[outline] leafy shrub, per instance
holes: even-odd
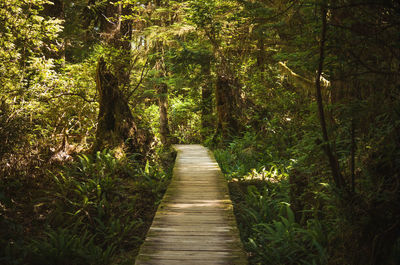
[[[48,229],[45,235],[39,235],[27,245],[27,258],[35,264],[108,264],[119,256],[138,247],[141,243],[169,179],[159,165],[154,162],[147,162],[145,167],[140,166],[133,157],[116,158],[110,150],[103,150],[91,155],[79,155],[75,162],[66,166],[59,172],[52,174],[52,183],[47,189],[40,204],[43,212],[47,214],[45,223],[50,227],[57,227],[57,229]]]
[[[45,237],[40,239],[32,240],[28,246],[31,251],[27,257],[29,264],[51,265],[56,264],[64,265],[71,264],[109,264],[112,256],[115,251],[115,246],[111,243],[104,249],[94,243],[94,236],[86,232],[79,234],[75,231],[71,231],[67,229],[59,229],[55,230],[51,229],[45,233]]]
[[[110,204],[117,200],[122,196],[121,191],[122,181],[119,177],[119,171],[123,169],[122,163],[118,162],[114,156],[109,151],[105,150],[101,152],[97,152],[95,156],[82,155],[78,157],[79,160],[73,166],[54,176],[55,185],[55,191],[49,191],[57,197],[55,206],[57,210],[53,212],[55,222],[61,222],[65,223],[66,220],[70,220],[70,222],[76,224],[78,219],[83,222],[88,221],[92,223],[94,218],[102,218],[107,214],[111,214],[106,212],[109,208]]]
[[[246,191],[241,199],[236,198],[236,202],[235,207],[242,239],[246,249],[251,255],[250,260],[251,264],[324,264],[326,261],[326,236],[323,232],[323,228],[320,222],[315,219],[309,220],[306,226],[301,225],[295,221],[294,214],[290,207],[288,195],[288,184],[284,182],[280,183],[263,182],[259,181],[257,186],[249,184]],[[247,186],[245,181],[238,185]]]
[[[272,164],[272,150],[263,145],[258,139],[257,135],[251,132],[247,132],[240,138],[236,138],[228,145],[226,149],[217,149],[213,151],[216,159],[219,163],[222,170],[229,179],[243,179],[243,176],[250,172],[253,169],[260,170]]]
[[[0,99],[0,125],[1,123],[0,130],[0,160],[4,154],[11,151],[15,148],[16,144],[17,145],[24,141],[25,139],[23,135],[27,129],[25,125],[20,124],[25,124],[26,120],[21,114],[19,114],[17,110],[13,110],[9,104],[3,99]]]
[[[181,98],[177,97],[172,99],[171,100],[169,115],[170,113],[170,124],[172,135],[177,139],[178,143],[197,143],[201,142],[200,127],[200,117],[196,110],[197,106],[193,99],[189,98]]]
[[[281,220],[276,220],[266,223],[262,222],[254,225],[252,229],[252,234],[247,243],[246,246],[255,256],[252,261],[256,263],[267,264],[324,264],[326,261],[326,251],[319,241],[323,235],[318,225],[310,225],[304,228],[295,222],[294,214],[288,205],[283,208],[286,212],[286,216],[279,216]]]
[[[245,152],[249,149],[262,150],[261,146],[257,148],[257,137],[248,133],[247,139],[237,139],[224,150],[216,150],[215,155],[222,168],[227,174],[228,179],[233,180],[229,185],[242,240],[246,249],[250,254],[250,264],[274,264],[278,265],[289,264],[325,264],[327,260],[327,237],[324,231],[324,227],[318,219],[309,219],[305,225],[296,222],[295,216],[290,206],[288,172],[291,162],[284,165],[275,163],[269,155],[263,156],[261,151]],[[267,148],[266,153],[271,154]]]

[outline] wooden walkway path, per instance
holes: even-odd
[[[215,265],[219,264],[232,265],[242,265],[247,264],[247,258],[243,250],[232,209],[232,204],[229,196],[227,184],[217,164],[206,148],[200,145],[175,145],[178,153],[175,165],[173,178],[159,207],[145,241],[141,248],[135,264],[140,265],[179,265]]]

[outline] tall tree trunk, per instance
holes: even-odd
[[[103,58],[100,58],[97,68],[96,77],[96,83],[99,96],[99,108],[98,123],[96,135],[96,140],[93,149],[98,150],[105,148],[115,149],[116,148],[130,152],[141,153],[144,157],[147,153],[151,137],[144,131],[138,130],[128,104],[124,96],[119,89],[119,81],[109,70]]]
[[[157,76],[156,76],[158,80],[155,85],[155,89],[157,93],[158,99],[159,110],[160,122],[160,134],[161,142],[165,147],[169,147],[171,143],[170,138],[170,131],[168,121],[168,86],[164,80],[166,77],[166,71],[163,64],[163,50],[162,43],[158,42],[155,48],[156,51],[161,54],[155,63],[155,69],[157,72]]]
[[[214,124],[212,114],[213,110],[212,97],[212,84],[210,83],[211,73],[211,68],[209,63],[202,67],[202,73],[204,81],[201,87],[201,136],[203,141],[212,134],[212,132],[214,129]]]
[[[213,55],[216,61],[217,75],[217,80],[215,89],[215,93],[217,116],[217,127],[212,142],[217,143],[221,141],[220,136],[224,140],[229,140],[233,135],[237,135],[239,131],[239,126],[238,117],[240,117],[242,109],[242,104],[240,95],[241,87],[235,78],[234,72],[231,68],[229,61],[225,56],[216,37],[215,32],[211,31],[205,30],[207,36],[213,48]]]
[[[130,84],[130,76],[131,52],[132,25],[132,21],[128,19],[123,19],[123,15],[130,15],[131,11],[129,7],[125,6],[125,7],[120,3],[116,5],[112,3],[108,3],[104,9],[104,13],[100,21],[100,28],[103,41],[115,49],[119,50],[120,54],[118,57],[114,57],[112,63],[115,70],[114,74],[117,78],[122,88]]]
[[[338,188],[344,188],[345,182],[343,177],[340,171],[339,165],[337,157],[333,153],[329,139],[325,117],[321,89],[321,79],[323,68],[325,52],[325,46],[327,26],[327,8],[323,6],[321,7],[322,21],[322,27],[320,43],[319,62],[317,74],[315,83],[316,91],[316,96],[318,107],[319,118],[322,132],[323,140],[322,146],[328,158],[332,173],[334,182]]]
[[[157,86],[158,94],[159,109],[160,119],[160,131],[161,141],[163,145],[167,147],[171,145],[170,138],[170,132],[168,122],[168,86],[164,83],[162,83]]]
[[[236,101],[237,97],[234,93],[233,81],[228,78],[220,74],[217,78],[216,90],[215,91],[216,101],[216,105],[218,118],[218,122],[216,136],[220,135],[224,139],[228,139],[237,134],[239,130],[239,127],[237,119],[238,105],[237,107]]]
[[[168,121],[168,86],[164,80],[167,75],[167,71],[165,67],[164,60],[164,45],[162,41],[156,41],[155,45],[155,49],[156,53],[160,54],[155,64],[155,68],[158,72],[158,77],[162,80],[156,84],[156,90],[158,94],[159,111],[160,119],[160,134],[161,142],[165,147],[169,147],[171,145],[170,132]],[[157,8],[162,7],[167,5],[168,1],[155,0],[155,7]],[[169,23],[168,18],[162,17],[158,24],[161,26],[167,26]]]
[[[121,4],[117,5],[109,4],[105,8],[105,16],[101,22],[101,28],[103,40],[115,49],[117,49],[123,54],[118,57],[113,58],[112,62],[114,71],[113,73],[109,70],[103,58],[100,58],[97,68],[96,79],[96,83],[99,96],[99,105],[98,125],[96,135],[96,140],[93,149],[98,150],[104,148],[119,148],[131,152],[142,154],[143,159],[148,152],[150,144],[152,140],[151,134],[147,131],[138,129],[135,122],[130,109],[127,98],[121,89],[122,87],[129,86],[130,80],[129,70],[131,59],[130,52],[131,24],[130,20],[122,20],[122,16],[127,14],[129,10]]]

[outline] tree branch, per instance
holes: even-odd
[[[75,96],[79,97],[83,100],[88,103],[93,103],[97,101],[95,100],[87,99],[85,96],[79,93],[61,93],[61,94],[53,96],[47,99],[48,100],[49,100],[62,97],[65,96]]]
[[[138,83],[128,96],[127,98],[130,99],[136,90],[138,89],[144,78],[147,74],[149,72],[150,68],[147,69],[146,74],[144,74],[144,72],[146,69],[146,67],[148,63],[148,58],[147,58],[142,70],[139,82]]]

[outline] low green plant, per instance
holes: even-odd
[[[250,264],[324,264],[327,258],[326,249],[327,236],[325,235],[322,224],[316,219],[310,219],[304,227],[296,222],[294,214],[290,207],[288,194],[289,190],[289,185],[285,178],[279,182],[258,181],[258,185],[249,185],[241,200],[237,201],[235,206],[239,222],[239,226],[246,250],[251,253]]]
[[[47,222],[49,226],[60,228],[46,233],[46,237],[38,237],[31,245],[29,256],[37,260],[47,259],[57,264],[64,264],[56,262],[71,259],[69,255],[76,256],[79,261],[65,264],[104,264],[95,260],[101,260],[104,255],[111,256],[103,258],[105,264],[115,257],[138,247],[142,241],[153,211],[156,209],[168,182],[168,178],[157,161],[148,161],[144,167],[140,166],[137,161],[131,157],[116,158],[111,150],[103,150],[91,155],[80,155],[75,162],[67,166],[60,172],[53,174],[53,181],[45,196],[45,204],[49,205],[49,212]],[[86,252],[80,253],[79,248],[90,248],[91,257]],[[48,252],[43,250],[38,245],[47,245]],[[82,241],[77,240],[83,235]],[[67,252],[61,252],[66,247]],[[60,245],[62,243],[68,244],[66,246]]]
[[[249,238],[246,246],[251,253],[255,253],[252,261],[256,264],[274,264],[278,265],[283,264],[325,264],[326,260],[326,251],[323,246],[319,243],[320,237],[323,235],[318,225],[310,225],[304,228],[295,222],[294,214],[287,204],[284,208],[286,212],[285,216],[280,214],[279,219],[271,222],[263,222],[256,224],[252,227],[252,234]]]
[[[94,218],[102,219],[111,214],[109,206],[117,201],[123,196],[124,187],[120,176],[127,172],[123,161],[118,160],[112,155],[110,151],[105,150],[97,152],[94,156],[80,155],[77,162],[58,174],[53,176],[55,185],[55,190],[48,191],[57,198],[54,203],[56,209],[52,214],[53,220],[57,222],[69,223],[75,225],[80,222],[93,223]]]
[[[270,264],[274,265],[293,264],[327,264],[327,237],[322,223],[316,218],[312,218],[301,224],[296,221],[295,215],[290,206],[290,188],[288,172],[293,161],[281,162],[272,149],[265,148],[257,143],[258,139],[255,134],[248,133],[242,138],[237,138],[225,149],[218,149],[214,151],[216,158],[227,177],[231,182],[230,186],[241,236],[246,250],[250,255],[250,264]]]
[[[89,234],[87,231],[81,234],[67,229],[50,229],[45,233],[45,237],[38,239],[32,240],[28,247],[31,250],[27,257],[29,264],[51,265],[58,264],[62,265],[77,264],[109,264],[115,251],[115,244],[109,244],[103,248],[100,246],[95,244],[94,236]]]
[[[95,233],[97,237],[101,238],[102,244],[106,246],[110,244],[123,245],[132,245],[138,244],[141,240],[139,237],[135,236],[135,231],[139,230],[143,225],[143,220],[135,220],[128,217],[123,219],[113,216],[105,222],[98,218],[95,218]]]
[[[286,162],[275,158],[279,157],[276,155],[277,149],[273,146],[269,146],[259,139],[259,136],[253,132],[245,132],[243,136],[234,138],[225,149],[215,149],[214,152],[215,157],[224,173],[229,180],[235,179],[238,180],[243,180],[247,175],[251,175],[251,172],[255,170],[258,175],[262,172],[265,174],[273,175],[275,172],[279,175],[284,173],[286,169],[291,163],[291,161]]]

